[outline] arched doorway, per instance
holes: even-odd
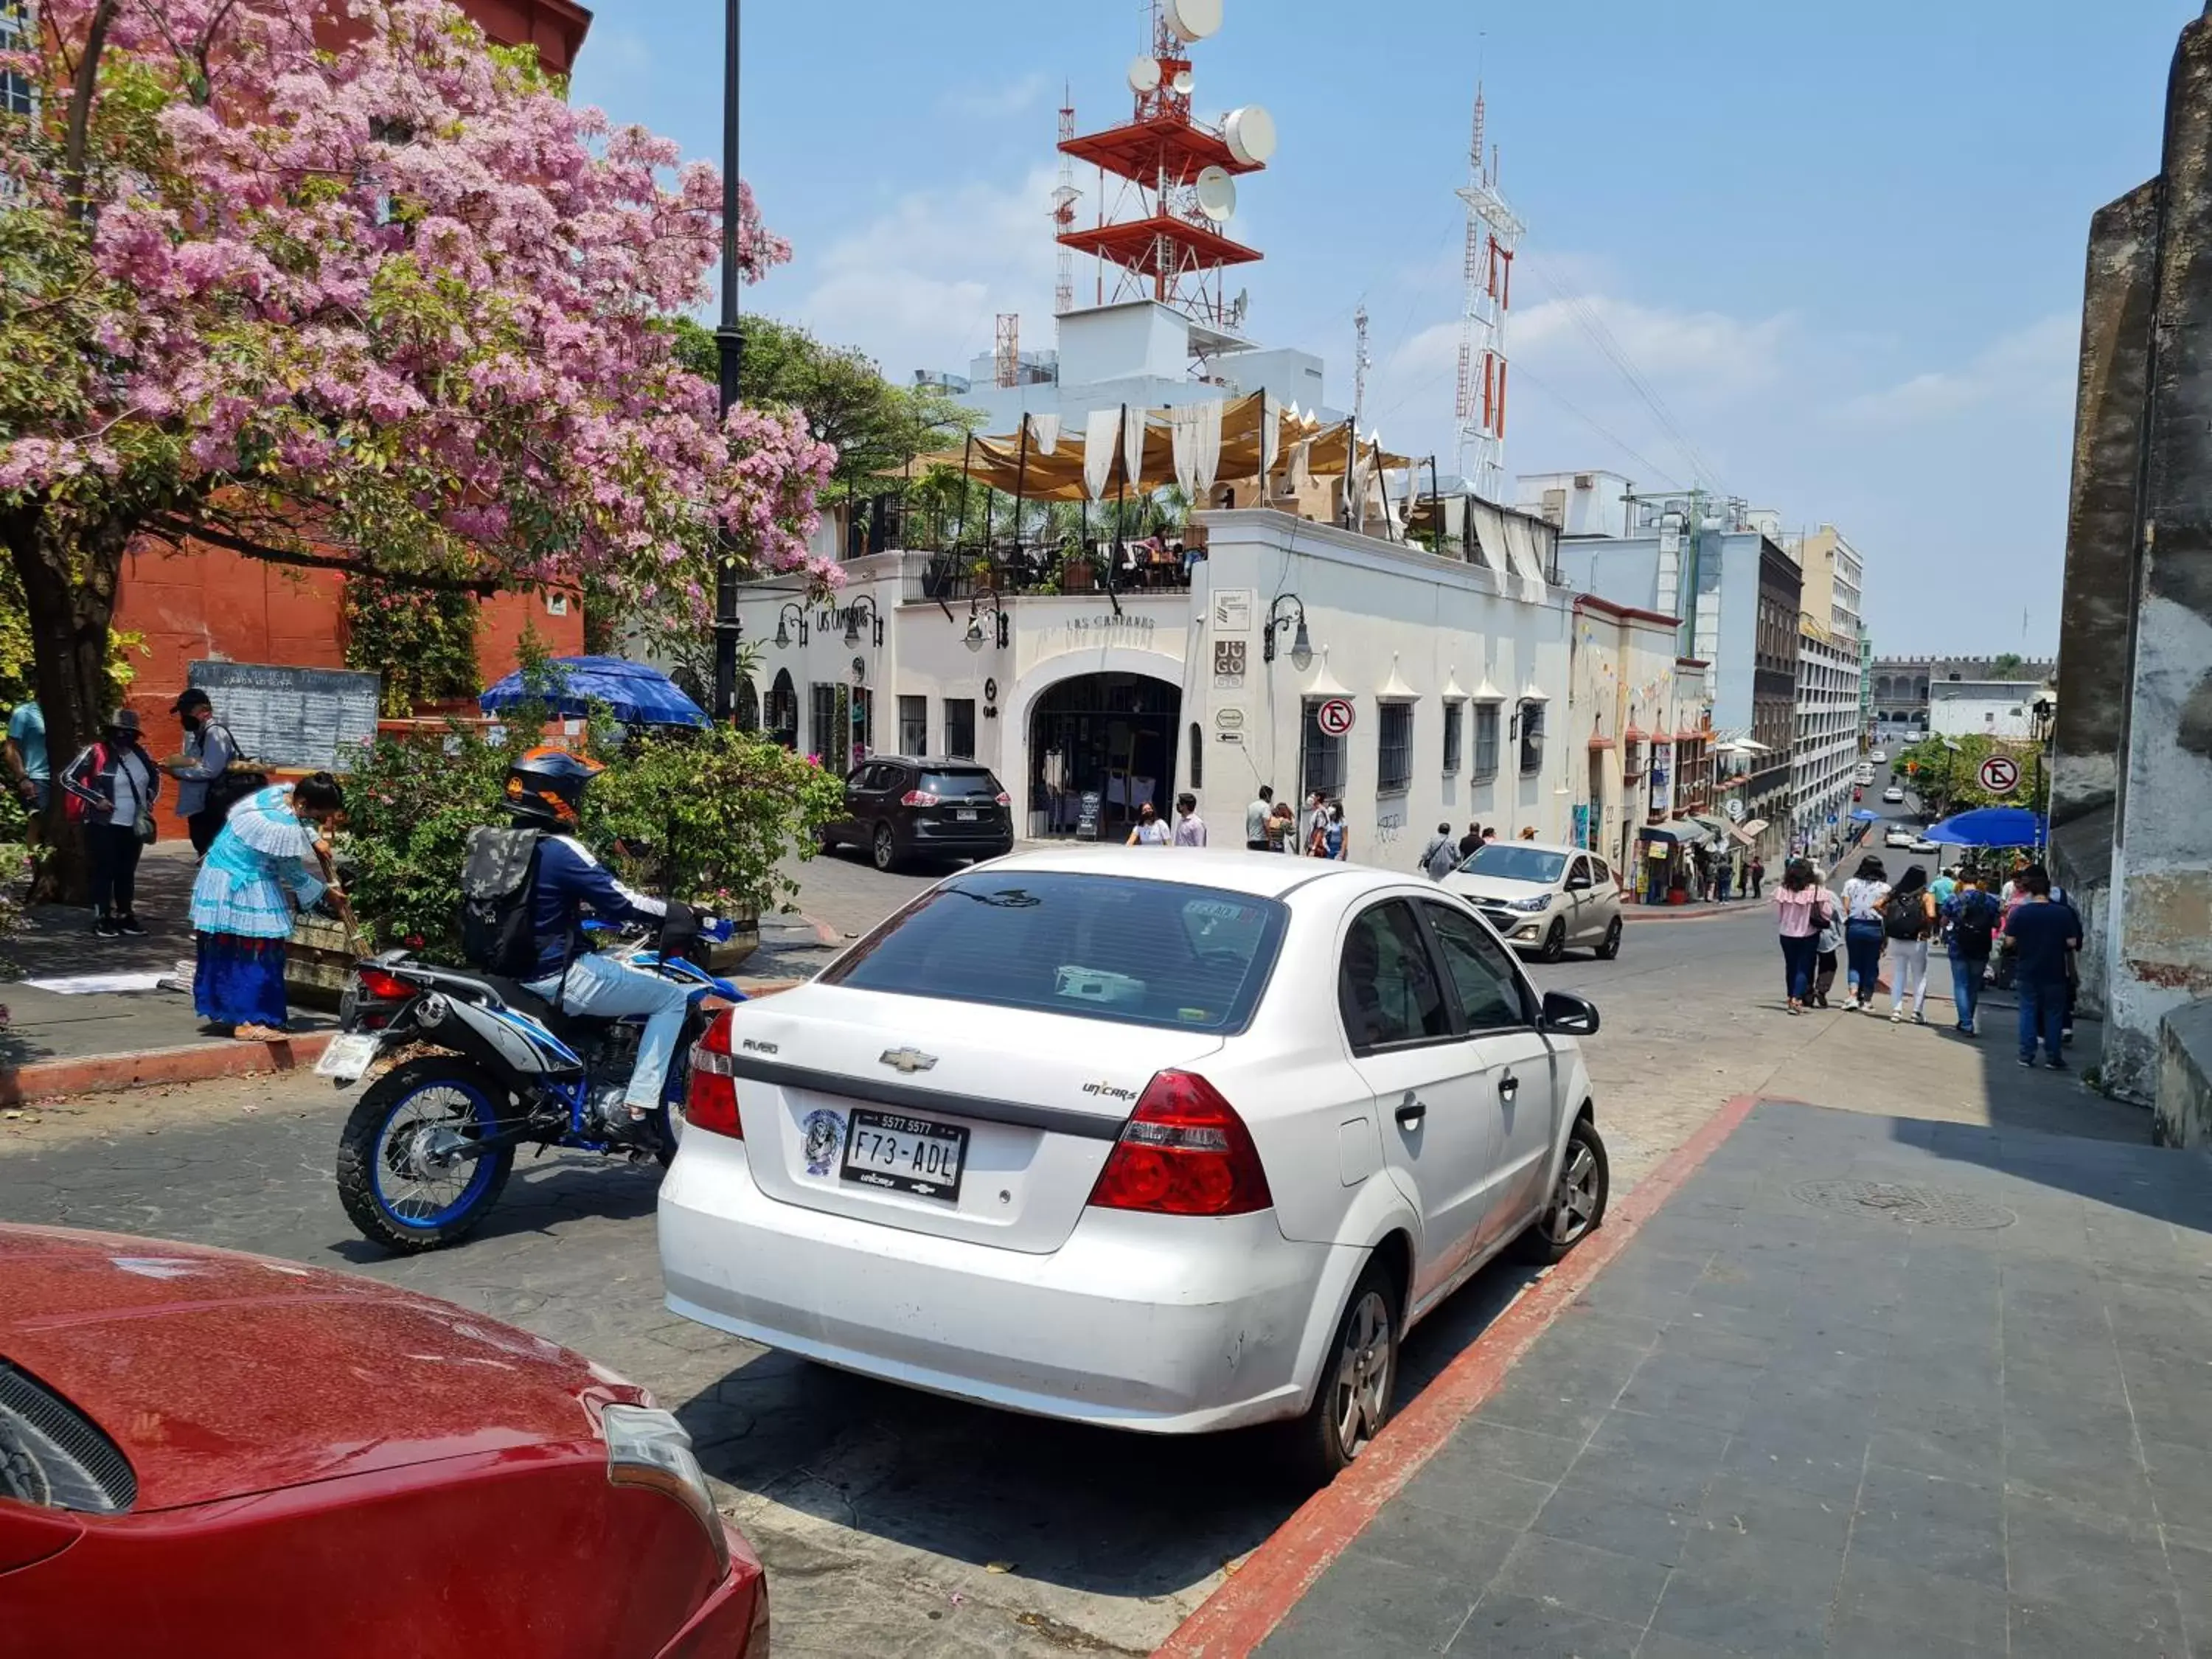
[[[1052,685],[1037,699],[1031,715],[1029,761],[1030,800],[1042,832],[1052,836],[1076,836],[1085,817],[1085,796],[1094,797],[1099,839],[1121,841],[1147,801],[1164,818],[1176,790],[1181,690],[1170,682],[1140,674],[1110,672],[1078,676]]]
[[[799,707],[795,685],[788,670],[780,670],[771,685],[765,710],[765,726],[769,735],[787,749],[795,749],[798,744]]]
[[[748,732],[757,732],[761,727],[761,708],[757,690],[750,677],[740,676],[736,686],[733,714],[734,723],[738,729]]]

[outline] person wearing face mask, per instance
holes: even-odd
[[[184,753],[162,761],[162,769],[179,781],[178,811],[185,817],[194,852],[204,858],[221,830],[232,802],[219,791],[211,792],[211,786],[224,776],[237,755],[237,745],[228,728],[216,720],[208,693],[195,688],[184,691],[171,709],[180,719],[187,734]]]

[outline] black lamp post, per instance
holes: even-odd
[[[780,612],[775,642],[779,649],[789,648],[792,640],[788,624],[794,618],[798,625],[798,641],[802,647],[808,643],[810,628],[804,606],[794,601],[786,603]]]
[[[726,0],[721,277],[721,313],[717,334],[719,354],[719,410],[724,423],[738,400],[741,355],[738,300],[740,276],[738,253],[741,209],[739,163],[740,0]],[[714,713],[718,722],[730,720],[735,708],[738,650],[738,580],[734,547],[725,532],[716,574],[715,590]]]
[[[2038,697],[2030,708],[2037,746],[2038,776],[2032,800],[2036,813],[2039,850],[2047,845],[2049,836],[2049,816],[2051,810],[2051,760],[2055,735],[2056,704],[2049,696]]]
[[[971,601],[970,622],[964,635],[964,642],[971,653],[981,653],[988,644],[994,643],[997,649],[1005,650],[1010,643],[1010,620],[996,590],[986,590]],[[988,630],[984,620],[987,614],[994,619]]]
[[[1294,661],[1302,666],[1310,659],[1312,648],[1303,600],[1294,593],[1285,593],[1276,598],[1263,634],[1263,661],[1272,663],[1277,658],[1277,634],[1282,629],[1295,628],[1291,654]],[[1293,614],[1283,614],[1285,605],[1290,606]]]
[[[880,649],[884,641],[884,623],[872,597],[865,594],[859,597],[847,611],[847,623],[844,639],[848,647],[857,647],[860,642],[863,623],[862,610],[866,609],[867,621],[872,623],[873,644]]]

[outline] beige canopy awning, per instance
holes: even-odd
[[[916,458],[915,470],[936,465],[965,469],[970,477],[995,489],[1033,501],[1076,502],[1090,498],[1085,481],[1086,437],[1070,423],[1060,428],[1051,455],[1044,454],[1036,434],[978,436],[966,444]],[[1269,478],[1283,476],[1302,460],[1303,471],[1317,477],[1343,477],[1352,470],[1352,441],[1350,422],[1322,423],[1315,417],[1276,406],[1275,454]],[[1103,500],[1123,490],[1139,493],[1167,486],[1176,479],[1173,421],[1168,410],[1129,409],[1126,419],[1142,427],[1141,458],[1133,474],[1128,471],[1120,443],[1103,477]],[[1221,483],[1260,478],[1269,401],[1262,393],[1223,402],[1220,451],[1213,477]],[[1413,462],[1364,437],[1358,443],[1358,459],[1370,471],[1408,468]]]

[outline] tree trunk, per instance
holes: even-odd
[[[35,684],[46,726],[50,763],[54,780],[45,823],[47,849],[32,896],[40,902],[84,902],[88,872],[82,842],[69,823],[60,777],[69,763],[100,732],[109,713],[106,673],[110,630],[122,563],[134,521],[121,514],[96,520],[71,539],[61,540],[62,528],[43,505],[34,504],[0,517],[0,531],[22,587],[34,652]]]

